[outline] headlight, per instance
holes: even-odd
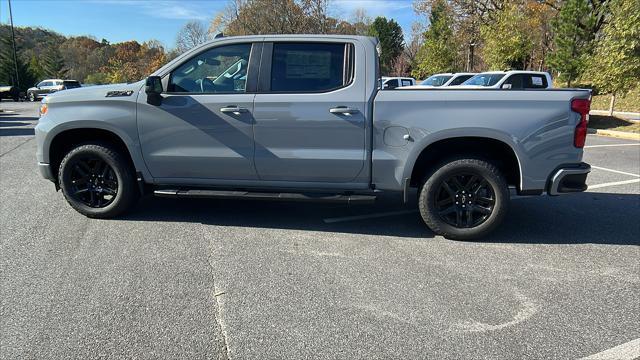
[[[47,113],[48,109],[48,104],[43,100],[40,107],[39,112],[40,117],[44,116]]]

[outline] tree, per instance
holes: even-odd
[[[581,75],[585,69],[588,57],[591,52],[594,35],[591,33],[599,20],[590,7],[588,0],[566,0],[560,10],[557,17],[552,24],[554,32],[554,51],[549,54],[547,58],[549,65],[554,69],[559,72],[559,78],[567,82],[567,86],[571,87],[571,83]]]
[[[43,58],[42,68],[43,68],[45,76],[51,78],[64,78],[66,74],[68,69],[66,68],[64,59],[61,54],[59,49],[54,46],[50,46],[47,50]]]
[[[436,0],[433,4],[430,10],[429,21],[429,26],[423,36],[424,42],[418,51],[416,58],[416,63],[412,71],[412,75],[417,78],[425,78],[435,73],[444,72],[454,72],[458,70],[457,61],[458,45],[454,38],[452,20],[452,11],[445,0]]]
[[[32,73],[27,66],[22,60],[20,56],[17,56],[17,64],[14,60],[13,53],[12,41],[9,36],[0,37],[0,83],[5,84],[9,84],[17,87],[22,91],[26,91],[27,88],[33,85],[36,81]],[[17,67],[19,82],[16,76],[16,69]],[[19,54],[20,49],[18,46],[17,50]]]
[[[377,17],[369,27],[368,35],[376,37],[379,39],[381,48],[380,63],[381,71],[385,74],[391,70],[393,63],[402,52],[404,47],[404,42],[402,28],[394,19],[388,20],[384,17]]]
[[[187,23],[181,28],[177,35],[176,42],[176,48],[181,54],[209,40],[209,35],[207,30],[201,22],[193,20]]]
[[[640,2],[636,0],[611,0],[611,15],[604,27],[602,36],[597,43],[595,54],[591,58],[588,71],[589,77],[601,91],[612,94],[609,112],[612,117],[615,104],[615,96],[624,94],[640,84]]]
[[[493,22],[485,25],[482,25],[480,31],[484,45],[483,50],[484,60],[490,70],[524,69],[531,52],[533,45],[530,33],[527,27],[527,18],[522,8],[513,3],[504,6],[504,8],[497,13]]]

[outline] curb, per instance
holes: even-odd
[[[598,129],[589,128],[588,131],[589,134],[596,134],[596,135],[612,137],[631,140],[635,140],[640,141],[640,133],[634,133],[618,131]]]

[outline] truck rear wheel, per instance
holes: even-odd
[[[472,158],[456,158],[445,162],[426,176],[420,189],[418,203],[421,216],[429,228],[436,233],[450,239],[461,240],[470,240],[480,238],[486,235],[496,228],[502,221],[508,209],[509,191],[504,175],[492,164],[484,160]]]
[[[131,207],[138,198],[138,191],[136,186],[135,173],[125,156],[110,144],[102,143],[91,143],[81,145],[71,150],[63,159],[59,168],[59,180],[62,191],[68,203],[78,212],[88,217],[95,218],[111,218],[121,214]]]

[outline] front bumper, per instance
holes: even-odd
[[[38,168],[40,173],[42,177],[48,180],[53,181],[55,182],[55,178],[52,171],[50,164],[39,162],[38,164]]]
[[[590,165],[585,163],[581,163],[573,166],[562,167],[556,170],[551,176],[547,190],[548,194],[553,196],[565,193],[580,192],[587,190],[586,178],[591,169]]]

